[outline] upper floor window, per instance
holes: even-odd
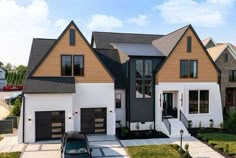
[[[187,39],[187,52],[191,52],[192,50],[192,40],[191,36],[188,36]]]
[[[228,62],[228,54],[224,54],[224,62]]]
[[[180,60],[180,77],[183,78],[197,78],[198,76],[198,61],[196,60]]]
[[[80,55],[76,55],[72,58],[74,58],[74,63],[73,61],[74,67],[74,76],[84,76],[84,56]]]
[[[121,93],[116,93],[115,96],[116,104],[116,108],[121,108]]]
[[[209,91],[207,90],[190,90],[189,93],[189,114],[194,114],[205,113],[209,113]]]
[[[62,55],[61,58],[61,75],[64,76],[72,76],[72,56],[70,55]]]
[[[151,98],[152,94],[152,84],[153,80],[152,73],[152,61],[150,60],[136,60],[136,98]]]
[[[75,45],[75,30],[74,29],[70,29],[70,45]]]
[[[230,70],[229,73],[229,82],[236,82],[236,70]]]

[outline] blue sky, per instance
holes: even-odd
[[[70,21],[74,20],[75,22],[89,41],[91,40],[91,31],[102,31],[125,32],[143,33],[162,34],[166,34],[175,30],[188,24],[192,24],[201,39],[212,37],[217,42],[229,42],[236,45],[236,0],[149,0],[145,1],[129,0],[47,0],[0,0],[0,41],[2,48],[0,54],[0,61],[6,64],[8,62],[17,65],[22,64],[27,65],[32,39],[33,38],[57,38]]]

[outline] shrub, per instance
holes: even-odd
[[[222,121],[220,124],[220,128],[223,129],[224,127],[224,123]]]
[[[234,111],[234,112],[230,114],[228,118],[225,122],[225,128],[235,133],[236,131],[236,111]]]
[[[22,102],[20,98],[18,97],[15,101],[12,111],[13,115],[18,116],[20,116],[21,108],[21,106]]]
[[[226,144],[223,150],[224,150],[224,153],[227,154],[229,153],[229,144]]]

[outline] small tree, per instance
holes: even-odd
[[[231,113],[225,123],[225,128],[233,132],[236,132],[236,111],[232,112],[234,113]]]
[[[20,97],[18,97],[15,101],[12,111],[13,115],[18,116],[20,116],[21,108],[22,101]]]

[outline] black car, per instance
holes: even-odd
[[[92,158],[91,153],[92,149],[89,148],[87,137],[83,134],[78,133],[80,132],[72,131],[74,132],[69,132],[65,133],[61,140],[61,157],[64,158]]]

